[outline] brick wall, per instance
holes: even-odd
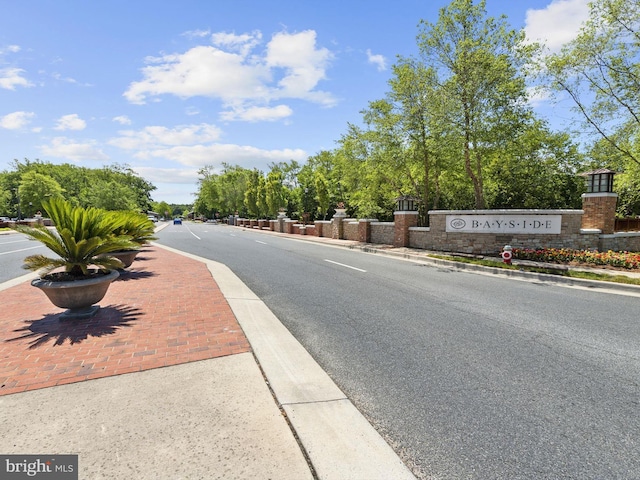
[[[389,245],[393,245],[395,224],[392,222],[371,222],[371,243]]]

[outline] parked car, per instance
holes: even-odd
[[[175,225],[180,225],[182,224],[182,220],[183,219],[175,217],[177,218],[174,218],[173,223]]]
[[[158,218],[155,216],[151,215],[147,217],[147,218],[155,223],[156,222],[158,222]]]

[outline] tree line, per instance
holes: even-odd
[[[350,123],[333,150],[319,152],[302,165],[294,161],[270,165],[267,172],[225,164],[219,170],[210,165],[200,171],[196,210],[206,215],[238,213],[243,216],[272,217],[284,210],[290,217],[320,219],[330,216],[338,202],[345,202],[350,215],[365,218],[391,219],[396,197],[409,195],[419,199],[423,224],[429,209],[536,208],[580,208],[584,182],[579,173],[603,166],[619,172],[616,181],[620,215],[640,214],[639,97],[640,5],[622,0],[595,0],[590,6],[590,18],[577,38],[559,53],[546,56],[544,45],[529,42],[522,31],[511,30],[505,17],[488,17],[484,1],[454,0],[440,11],[437,22],[420,21],[417,36],[418,56],[397,58],[385,97],[369,102],[358,125]],[[553,131],[547,122],[536,116],[530,101],[531,85],[543,85],[546,93],[554,93],[560,100],[568,95],[584,121],[563,131]]]
[[[368,102],[359,122],[348,124],[335,149],[318,152],[302,164],[294,161],[271,164],[267,172],[228,164],[202,167],[193,212],[209,218],[234,214],[255,217],[276,217],[281,210],[291,217],[310,220],[329,218],[339,203],[344,203],[350,216],[391,220],[396,197],[408,195],[419,199],[421,223],[426,224],[428,209],[536,208],[580,208],[584,182],[579,173],[600,167],[617,171],[614,190],[619,194],[618,215],[627,216],[640,215],[640,2],[623,0],[595,0],[590,3],[590,15],[577,38],[555,54],[547,55],[544,45],[529,42],[522,31],[511,29],[505,17],[488,17],[485,0],[454,0],[440,11],[437,22],[419,21],[417,39],[418,55],[397,57],[385,97]],[[0,214],[17,217],[17,206],[25,217],[41,210],[41,200],[57,194],[80,206],[93,206],[109,210],[152,210],[163,216],[186,215],[191,206],[152,202],[151,193],[156,188],[127,166],[116,164],[97,169],[17,159],[11,171],[0,172]],[[545,120],[538,118],[531,104],[532,85],[559,101],[570,100],[582,121],[555,132]]]
[[[152,207],[151,193],[156,187],[138,175],[128,166],[116,164],[97,169],[91,169],[68,164],[56,165],[38,160],[32,161],[26,159],[22,161],[14,160],[12,170],[0,172],[0,214],[9,217],[32,217],[43,210],[42,202],[49,198],[60,197],[65,199],[75,206],[100,208],[106,210],[129,210],[145,212]]]

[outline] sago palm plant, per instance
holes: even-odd
[[[114,222],[118,222],[122,225],[115,229],[113,233],[120,236],[127,236],[136,244],[138,248],[158,238],[154,236],[155,228],[154,223],[144,215],[136,212],[128,211],[112,211],[107,214],[113,217]]]
[[[125,219],[121,216],[111,215],[102,209],[75,207],[61,198],[53,198],[43,202],[43,207],[55,226],[55,231],[39,225],[34,226],[16,225],[15,229],[42,243],[60,258],[53,258],[42,255],[33,255],[25,258],[23,267],[32,270],[42,270],[41,277],[57,268],[64,267],[64,271],[70,276],[80,278],[90,275],[89,267],[93,265],[104,271],[120,268],[122,264],[119,260],[107,254],[121,250],[136,248],[137,244],[132,241],[130,236],[114,234],[123,226]]]

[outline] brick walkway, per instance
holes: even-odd
[[[88,320],[62,321],[58,318],[63,310],[53,305],[42,292],[27,282],[0,292],[0,395],[4,395],[53,386],[246,352],[251,350],[249,344],[224,297],[204,264],[157,247],[148,246],[138,255],[136,260],[110,287],[96,316]]]

